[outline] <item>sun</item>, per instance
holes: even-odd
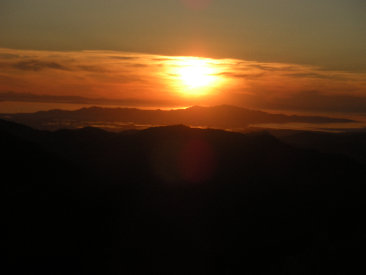
[[[179,71],[180,78],[184,84],[188,87],[193,89],[208,86],[212,83],[213,83],[215,78],[213,75],[213,70],[207,65],[205,61],[201,60],[189,60],[184,62],[183,66]]]
[[[216,72],[214,68],[208,61],[204,59],[194,58],[185,58],[178,63],[178,68],[176,74],[181,84],[180,86],[185,94],[194,95],[201,95],[207,93],[208,88],[212,88],[217,80]]]

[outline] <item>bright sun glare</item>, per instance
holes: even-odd
[[[193,58],[186,58],[181,61],[178,64],[179,67],[176,73],[180,81],[183,86],[183,92],[188,95],[200,95],[208,93],[207,89],[213,87],[218,78],[215,74],[216,72],[215,68],[207,61],[203,59]]]

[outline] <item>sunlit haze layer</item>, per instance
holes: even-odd
[[[5,102],[19,102],[16,106],[16,111],[22,111],[22,102],[33,102],[122,106],[168,108],[184,107],[194,105],[207,105],[229,104],[256,109],[285,110],[292,110],[300,112],[355,113],[364,113],[366,109],[366,74],[359,72],[333,71],[313,66],[279,63],[267,63],[235,59],[219,59],[192,57],[155,55],[149,54],[107,51],[40,51],[0,49],[0,96],[1,106],[5,106]],[[14,112],[8,103],[5,112]]]

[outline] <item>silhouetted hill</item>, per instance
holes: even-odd
[[[103,108],[97,107],[85,108],[74,111],[65,111],[61,110],[43,111],[30,114],[15,114],[3,115],[3,117],[13,121],[25,124],[37,128],[51,130],[65,128],[76,128],[82,126],[98,126],[102,128],[115,127],[118,129],[130,128],[137,127],[134,125],[154,126],[183,124],[193,126],[211,127],[224,129],[243,128],[251,124],[260,123],[281,123],[296,122],[319,123],[342,122],[351,122],[351,120],[316,116],[305,116],[274,114],[225,105],[211,107],[202,107],[196,106],[185,109],[171,110],[143,110],[131,108]]]
[[[366,132],[335,133],[313,132],[296,132],[298,133],[289,134],[279,137],[281,140],[296,147],[308,149],[313,149],[321,152],[328,153],[344,155],[366,164]]]
[[[8,122],[0,121],[0,144],[4,150],[1,161],[2,174],[7,196],[4,200],[8,214],[6,219],[9,229],[9,261],[11,274],[269,274],[347,274],[365,271],[363,252],[365,237],[363,218],[365,210],[365,166],[346,156],[301,149],[289,145],[265,132],[243,134],[211,129],[193,129],[182,125],[150,128],[145,130],[114,133],[92,128],[43,132]]]

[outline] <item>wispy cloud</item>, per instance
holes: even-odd
[[[33,60],[28,60],[24,61],[21,61],[14,64],[13,63],[14,68],[21,70],[28,71],[40,71],[44,69],[50,69],[65,70],[69,70],[68,68],[56,62],[49,61]]]
[[[18,93],[10,91],[8,92],[0,92],[0,101],[34,102],[45,103],[58,103],[81,104],[109,105],[113,106],[117,105],[124,106],[139,106],[144,107],[148,106],[161,107],[172,107],[176,106],[176,102],[168,100],[160,99],[162,100],[151,100],[127,98],[123,99],[112,99],[100,97],[101,98],[90,98],[78,96],[39,95],[28,93]]]
[[[8,59],[19,58],[19,55],[7,53],[0,53],[0,59]]]

